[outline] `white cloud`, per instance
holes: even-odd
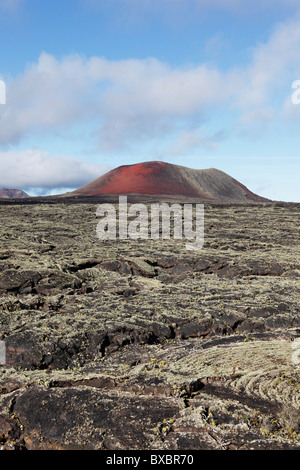
[[[18,152],[12,151],[0,152],[0,187],[5,187],[18,189],[27,188],[76,188],[96,178],[111,168],[106,165],[87,163],[79,159],[64,155],[51,156],[48,152],[38,149],[30,149]]]
[[[0,132],[0,145],[15,143],[33,133],[61,132],[77,124],[93,122],[94,130],[98,128],[99,146],[104,149],[110,149],[121,144],[123,139],[156,136],[159,127],[157,123],[163,124],[165,129],[169,126],[173,128],[175,119],[188,119],[194,115],[201,115],[222,99],[216,92],[222,85],[222,75],[216,70],[203,65],[197,67],[173,69],[155,59],[138,60],[112,61],[97,57],[87,60],[78,55],[66,57],[59,61],[49,54],[43,53],[36,64],[31,64],[24,73],[7,85],[7,106],[2,110]]]
[[[247,84],[247,92],[246,96],[242,96],[244,106],[256,105],[258,103],[267,102],[272,94],[283,89],[287,86],[290,87],[294,76],[300,75],[300,15],[297,16],[291,20],[279,24],[275,29],[267,42],[260,44],[253,49],[253,58],[252,62],[244,71],[244,79],[248,77]],[[291,91],[286,88],[287,94]]]
[[[201,127],[196,129],[184,130],[176,137],[171,145],[168,150],[168,154],[175,156],[179,156],[186,152],[195,148],[203,147],[209,151],[216,149],[218,146],[218,140],[216,136],[210,137],[206,136]]]
[[[82,124],[90,126],[91,145],[104,152],[129,151],[131,144],[137,148],[148,143],[171,138],[175,135],[174,148],[188,149],[207,145],[201,125],[219,110],[228,112],[228,129],[234,125],[230,121],[230,111],[240,115],[234,121],[241,124],[243,131],[247,131],[245,124],[271,122],[275,114],[275,107],[283,107],[286,95],[281,103],[273,99],[278,94],[289,94],[291,81],[300,78],[300,19],[296,18],[277,27],[267,42],[257,45],[253,50],[252,59],[243,67],[222,71],[206,64],[192,65],[188,67],[172,67],[154,58],[141,60],[133,59],[114,61],[101,57],[86,58],[79,55],[66,56],[60,60],[49,54],[43,52],[36,63],[29,64],[24,73],[7,83],[7,104],[0,109],[0,145],[7,146],[30,136],[45,134],[60,134]]]
[[[45,132],[61,130],[79,121],[84,122],[86,118],[91,117],[91,113],[95,108],[96,97],[91,78],[87,75],[83,59],[79,56],[68,56],[59,61],[49,54],[42,53],[37,63],[29,65],[23,74],[7,84],[7,104],[1,113],[0,144],[17,142],[32,132]]]
[[[266,108],[256,108],[242,114],[239,120],[235,123],[235,127],[238,134],[246,139],[250,137],[253,141],[259,139],[264,140],[267,132],[272,129],[273,123],[276,117],[275,111],[270,107],[269,108],[265,107]]]

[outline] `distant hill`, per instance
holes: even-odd
[[[0,190],[0,198],[26,198],[30,197],[28,194],[21,190],[15,189],[9,189],[3,188],[1,189]]]
[[[164,195],[191,197],[214,203],[222,203],[271,202],[271,201],[252,192],[244,185],[224,172],[214,168],[206,169],[193,169],[186,167],[158,161],[154,161],[121,166],[114,169],[72,192],[67,194],[71,196],[90,196],[116,194]]]

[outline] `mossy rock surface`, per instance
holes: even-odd
[[[77,449],[194,450],[300,449],[300,356],[297,340],[300,335],[300,308],[299,285],[300,261],[299,226],[300,204],[277,204],[205,206],[205,241],[202,250],[187,251],[184,240],[100,240],[96,238],[97,204],[9,204],[0,206],[0,339],[6,346],[6,363],[0,366],[0,446],[4,449]]]

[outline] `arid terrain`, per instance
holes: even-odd
[[[300,449],[300,371],[294,342],[300,335],[300,249],[299,238],[300,204],[277,203],[222,205],[205,204],[205,242],[202,250],[186,251],[185,240],[100,240],[96,238],[97,202],[67,203],[59,199],[54,203],[0,203],[0,338],[6,345],[6,363],[0,366],[0,447],[5,450],[40,449],[119,450],[201,450]]]

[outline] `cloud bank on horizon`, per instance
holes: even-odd
[[[157,2],[130,0],[117,0],[112,8],[100,0],[51,2],[55,11],[62,4],[62,23],[57,28],[63,28],[63,19],[69,18],[70,39],[65,48],[40,30],[40,45],[34,47],[26,32],[30,25],[40,21],[40,27],[46,24],[48,8],[37,7],[37,0],[0,0],[4,30],[14,32],[21,28],[26,39],[24,50],[27,54],[25,63],[13,56],[4,60],[0,52],[0,76],[6,83],[7,93],[6,106],[0,106],[0,186],[12,186],[42,194],[81,186],[114,166],[146,160],[164,160],[196,168],[217,167],[248,184],[243,175],[248,178],[254,192],[261,187],[262,195],[275,199],[300,201],[300,195],[291,190],[298,164],[300,108],[291,102],[292,82],[300,77],[300,14],[296,1],[266,0],[259,2],[207,0],[161,0]],[[86,23],[79,32],[82,36],[81,48],[76,41],[76,29],[80,16]],[[177,54],[167,42],[179,38],[186,38]],[[271,17],[266,25],[261,18],[263,12]],[[283,185],[282,174],[287,179],[292,178]],[[99,40],[98,47],[93,43],[96,36]],[[246,18],[251,26],[245,28]],[[239,36],[241,45],[234,42]],[[197,35],[200,26],[204,30]],[[132,45],[140,39],[141,44]]]

